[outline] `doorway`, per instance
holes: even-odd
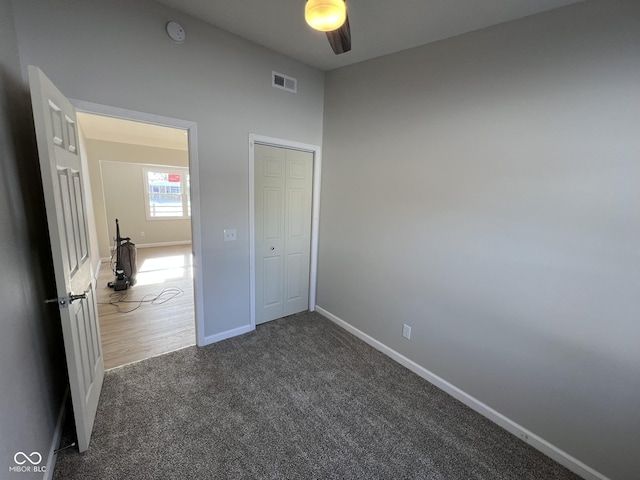
[[[111,368],[154,356],[197,343],[202,331],[201,280],[192,263],[200,261],[198,190],[197,175],[190,175],[190,171],[197,171],[196,128],[195,123],[77,101],[73,101],[78,113],[80,127],[88,117],[112,123],[97,135],[94,126],[83,147],[90,161],[89,168],[99,171],[99,198],[93,202],[100,255],[100,273],[97,281],[99,309],[99,315],[106,368]],[[136,286],[116,293],[105,285],[114,278],[111,267],[115,233],[115,218],[119,218],[122,237],[130,237],[138,248],[138,272]],[[96,181],[93,174],[91,181],[94,191]],[[105,255],[105,243],[109,244]],[[127,153],[126,147],[134,149]]]
[[[251,326],[306,309],[315,311],[321,164],[321,150],[319,146],[251,134],[249,140],[250,277]],[[305,225],[305,232],[292,241],[286,242],[285,226]],[[280,207],[266,209],[262,198],[255,198],[265,195],[264,186],[267,190],[266,195],[272,198],[265,203],[274,202]],[[279,210],[283,214],[270,221],[264,218]],[[304,208],[288,208],[287,203],[307,204]],[[264,235],[265,227],[270,223],[274,234]],[[305,176],[311,176],[308,187],[300,183]],[[263,184],[259,178],[266,175],[268,185]],[[292,177],[294,182],[289,182],[285,177]],[[277,241],[275,236],[281,236],[283,241]],[[285,255],[294,261],[286,262]],[[265,237],[272,237],[265,244]]]

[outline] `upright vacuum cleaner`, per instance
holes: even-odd
[[[115,275],[115,280],[107,283],[108,287],[113,288],[115,292],[125,290],[135,285],[136,281],[137,267],[137,252],[135,244],[132,243],[130,237],[121,237],[118,218],[116,221],[116,261],[115,268],[112,267]]]

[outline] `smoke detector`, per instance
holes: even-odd
[[[171,21],[172,22],[167,23],[166,28],[167,33],[171,39],[177,43],[183,43],[186,37],[185,31],[179,23]]]

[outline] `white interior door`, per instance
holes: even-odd
[[[57,293],[65,347],[73,409],[80,452],[87,450],[96,413],[104,375],[104,369],[90,251],[81,160],[77,143],[78,135],[75,111],[70,103],[37,67],[29,66],[29,77],[47,217],[55,274]]]
[[[311,226],[313,158],[312,153],[256,144],[254,152],[255,192],[255,286],[256,298],[255,313],[258,324],[308,309]]]

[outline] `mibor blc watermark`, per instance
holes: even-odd
[[[36,452],[32,452],[29,454],[22,452],[17,452],[14,456],[15,465],[9,467],[9,472],[16,473],[42,473],[46,472],[46,465],[40,465],[42,461],[42,457],[40,453]]]

